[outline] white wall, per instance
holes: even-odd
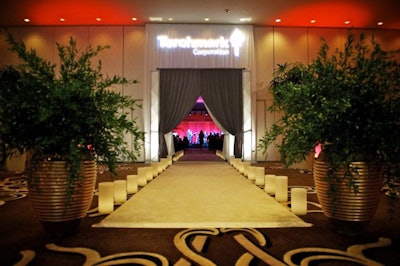
[[[67,43],[71,35],[76,40],[79,47],[85,47],[89,44],[94,45],[110,45],[111,49],[105,51],[100,55],[105,73],[123,75],[130,79],[137,79],[140,83],[127,86],[123,88],[115,88],[122,91],[124,95],[128,95],[142,103],[146,94],[144,90],[151,90],[144,87],[146,74],[145,69],[146,62],[145,55],[146,47],[145,26],[82,26],[60,27],[12,27],[8,29],[15,37],[24,41],[28,47],[36,48],[38,54],[57,63],[56,42]],[[272,102],[272,97],[268,90],[268,86],[273,74],[274,67],[278,64],[300,61],[306,63],[311,62],[315,57],[321,44],[320,37],[327,39],[329,45],[333,48],[343,45],[348,31],[347,29],[307,28],[271,27],[254,27],[255,63],[255,87],[251,89],[256,99],[253,109],[256,113],[256,139],[260,138],[266,129],[279,118],[279,114],[269,113],[268,108]],[[353,32],[357,34],[363,32],[369,37],[373,34],[380,43],[383,49],[400,49],[400,31],[390,30],[362,30],[358,29]],[[2,30],[0,36],[0,66],[17,63],[18,59],[15,54],[8,50],[8,45],[5,41],[6,35]],[[280,156],[276,149],[272,146],[265,155],[256,150],[256,157],[257,161],[272,160],[279,160]],[[144,124],[144,113],[139,111],[131,115],[139,118],[140,125]],[[295,166],[309,168],[309,162]]]

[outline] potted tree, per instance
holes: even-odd
[[[16,41],[11,34],[7,33],[11,50],[17,54],[21,61],[20,65],[8,67],[15,76],[13,82],[0,90],[0,139],[11,149],[25,150],[30,153],[27,171],[29,193],[36,215],[50,233],[59,233],[58,226],[63,224],[70,232],[61,230],[61,234],[76,232],[76,226],[70,227],[71,224],[78,225],[81,218],[85,216],[91,202],[97,173],[96,164],[106,164],[113,173],[117,162],[123,156],[127,159],[136,160],[136,154],[141,148],[144,136],[135,119],[130,119],[129,111],[139,107],[134,100],[113,90],[113,86],[126,84],[133,82],[119,76],[109,76],[102,73],[100,60],[96,66],[92,63],[98,54],[110,46],[99,46],[94,48],[90,45],[82,51],[78,50],[75,40],[71,38],[67,45],[57,44],[58,53],[60,62],[58,67],[42,58],[32,49],[27,49],[24,43]],[[132,134],[134,151],[130,150],[123,138],[126,133]],[[2,80],[0,84],[5,84],[7,80]]]
[[[307,155],[315,149],[318,151],[314,163],[314,177],[318,197],[325,214],[336,224],[345,225],[339,229],[343,233],[357,233],[353,229],[360,228],[371,220],[376,210],[382,187],[383,173],[394,173],[400,160],[400,100],[400,66],[398,60],[399,51],[384,51],[373,38],[368,42],[362,33],[358,39],[350,32],[343,49],[330,50],[328,45],[324,40],[316,59],[309,65],[298,63],[281,65],[276,69],[270,88],[274,98],[270,111],[281,111],[283,115],[265,134],[259,141],[258,148],[265,152],[269,145],[281,135],[283,141],[278,144],[283,163],[287,166],[305,159]]]
[[[0,139],[0,152],[1,164],[2,168],[4,167],[7,171],[16,172],[21,172],[25,170],[26,158],[26,153],[22,148],[21,150],[17,149],[10,149],[7,144],[5,139]],[[14,67],[10,66],[5,66],[0,69],[0,90],[6,92],[10,92],[14,87],[20,76],[18,72]],[[0,123],[0,130],[4,129]]]

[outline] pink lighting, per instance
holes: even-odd
[[[204,100],[200,95],[196,101],[196,103],[192,110],[188,115],[173,131],[173,133],[183,139],[185,137],[189,138],[189,143],[194,144],[199,143],[198,136],[201,130],[205,135],[205,140],[209,134],[216,134],[221,135],[221,131],[209,115],[204,105],[203,106]],[[203,141],[206,143],[206,140]]]
[[[318,158],[320,154],[322,151],[322,145],[320,142],[315,148],[315,158]]]
[[[221,134],[221,132],[214,122],[206,122],[194,121],[190,122],[182,121],[173,131],[173,133],[177,135],[181,138],[186,137],[184,136],[188,137],[188,133],[189,131],[191,135],[190,139],[190,143],[194,144],[198,142],[198,134],[199,134],[201,130],[207,135],[211,134],[209,133],[216,134]]]

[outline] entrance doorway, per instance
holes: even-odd
[[[202,97],[199,97],[189,113],[185,118],[172,132],[174,139],[175,151],[191,149],[199,149],[218,150],[222,151],[223,147],[222,137],[221,139],[222,132],[218,125],[214,122],[205,105]]]
[[[234,153],[236,157],[242,158],[243,128],[243,116],[242,69],[160,69],[160,85],[159,89],[160,93],[160,111],[159,130],[160,134],[159,141],[159,153],[161,157],[166,157],[169,153],[165,137],[164,135],[172,131],[187,115],[200,96],[202,97],[210,114],[214,117],[216,122],[234,137]]]
[[[152,72],[151,81],[151,94],[149,105],[151,108],[150,134],[148,136],[150,156],[145,158],[151,158],[151,161],[156,161],[161,157],[174,154],[169,153],[171,149],[166,147],[172,142],[172,131],[188,114],[199,96],[202,96],[207,107],[218,125],[222,123],[221,131],[225,130],[224,147],[223,155],[227,158],[232,155],[238,158],[242,158],[246,160],[251,160],[254,143],[253,139],[251,109],[252,104],[250,87],[250,72],[243,69],[161,69]],[[178,113],[180,117],[176,119]],[[237,85],[232,86],[233,82]],[[245,146],[243,142],[246,141]]]

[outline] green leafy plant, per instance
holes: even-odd
[[[285,166],[304,160],[318,145],[322,145],[322,150],[328,154],[328,159],[331,169],[331,178],[338,178],[335,174],[336,168],[343,167],[348,170],[343,178],[348,179],[348,183],[352,187],[352,177],[350,169],[350,162],[359,161],[366,161],[375,162],[380,166],[386,169],[394,169],[400,160],[400,138],[398,134],[400,130],[400,79],[399,50],[393,51],[384,51],[373,37],[369,42],[362,33],[358,39],[350,32],[343,49],[336,49],[331,52],[327,43],[323,41],[317,57],[310,65],[299,63],[279,65],[270,84],[270,90],[274,97],[270,112],[282,112],[282,116],[265,134],[258,142],[258,149],[265,152],[270,144],[282,135],[282,142],[278,144],[282,160]]]
[[[24,149],[32,153],[31,162],[33,173],[38,162],[45,160],[65,160],[69,169],[68,183],[73,191],[73,180],[80,178],[81,161],[85,159],[91,159],[106,164],[113,173],[118,159],[123,156],[128,159],[135,160],[138,152],[142,146],[144,135],[137,124],[136,119],[130,119],[130,111],[140,107],[134,100],[117,92],[113,86],[138,82],[128,80],[119,76],[109,76],[102,73],[101,60],[97,65],[93,65],[94,59],[102,51],[110,46],[98,46],[94,48],[90,45],[83,51],[78,50],[75,39],[70,38],[68,45],[57,44],[57,48],[60,62],[58,67],[38,56],[35,50],[26,48],[24,43],[16,41],[11,34],[7,33],[7,40],[12,50],[17,54],[21,61],[19,65],[6,67],[2,70],[0,98],[0,139],[11,148]],[[124,140],[125,133],[132,134],[133,152]]]

